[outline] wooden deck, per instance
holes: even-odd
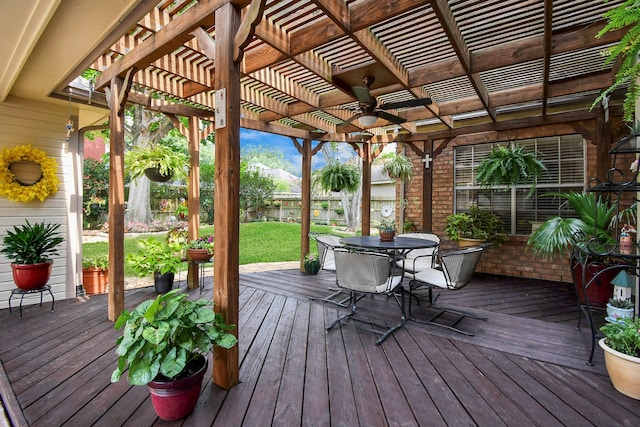
[[[575,331],[577,309],[573,288],[564,284],[479,275],[461,291],[443,293],[438,303],[467,308],[488,317],[487,321],[464,319],[460,326],[477,334],[471,338],[440,328],[410,322],[379,346],[374,345],[376,335],[350,321],[327,332],[324,327],[342,312],[337,306],[310,301],[308,297],[325,295],[335,276],[327,271],[312,277],[291,269],[241,274],[240,319],[241,383],[227,392],[206,382],[194,414],[180,422],[168,423],[157,420],[146,387],[130,387],[126,381],[110,384],[110,375],[115,365],[114,342],[119,333],[107,319],[106,295],[57,302],[52,313],[46,297],[44,306],[26,306],[22,320],[16,311],[0,310],[0,361],[0,392],[12,425],[53,426],[143,426],[166,425],[203,426],[294,426],[477,425],[481,426],[640,425],[640,403],[615,392],[604,370],[601,351],[597,348],[595,367],[586,366],[590,336],[586,330]],[[361,304],[362,313],[392,323],[398,320],[399,311],[392,298],[370,297]],[[126,301],[129,308],[155,295],[150,287],[126,292]],[[211,295],[211,278],[204,295]]]

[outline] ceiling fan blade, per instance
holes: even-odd
[[[424,106],[432,104],[431,98],[417,98],[419,99],[414,99],[403,101],[384,103],[378,107],[383,110],[403,108],[413,107],[420,106]]]
[[[395,124],[401,124],[406,122],[407,120],[389,113],[382,111],[377,111],[376,110],[375,115],[383,119]]]
[[[359,100],[358,101],[364,104],[374,106],[376,105],[376,99],[373,97],[371,95],[368,88],[363,86],[353,86],[351,88],[355,97]]]
[[[349,124],[355,120],[360,116],[360,114],[356,114],[354,115],[342,123],[342,125]]]

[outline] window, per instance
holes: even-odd
[[[530,234],[532,230],[532,223],[543,221],[558,215],[565,217],[575,215],[571,207],[558,198],[543,195],[547,193],[562,193],[570,191],[583,191],[585,187],[585,168],[586,148],[581,135],[567,135],[569,136],[550,137],[513,141],[527,151],[534,151],[547,168],[547,172],[540,178],[533,194],[527,198],[531,185],[519,185],[511,189],[483,189],[477,184],[475,169],[496,143],[456,147],[454,153],[454,179],[455,193],[454,208],[455,212],[465,212],[471,204],[476,203],[479,207],[490,211],[501,218],[505,226],[505,230],[511,234]]]

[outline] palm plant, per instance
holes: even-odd
[[[596,237],[599,242],[607,244],[614,243],[609,231],[611,224],[615,222],[616,212],[616,207],[603,198],[592,193],[568,192],[570,193],[555,193],[549,194],[566,200],[576,212],[578,218],[571,218],[553,217],[542,224],[529,238],[527,244],[536,253],[550,258],[559,253],[569,253],[574,246],[582,251],[586,252],[585,243],[592,237]]]

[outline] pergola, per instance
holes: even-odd
[[[109,233],[110,264],[124,265],[124,106],[132,102],[171,116],[189,116],[188,128],[175,121],[189,139],[192,168],[189,184],[189,238],[197,235],[199,207],[198,146],[203,135],[201,119],[214,122],[216,146],[215,251],[214,303],[230,324],[238,321],[238,272],[240,127],[289,136],[303,158],[302,252],[308,252],[311,157],[328,141],[351,143],[363,160],[363,233],[369,233],[370,164],[384,143],[401,142],[427,161],[435,157],[452,138],[473,133],[488,141],[494,132],[516,130],[532,124],[551,126],[577,120],[598,118],[597,138],[608,147],[608,110],[621,104],[612,98],[605,107],[591,111],[591,105],[602,89],[612,84],[612,68],[604,66],[603,50],[620,40],[622,31],[595,37],[604,26],[603,13],[622,2],[595,0],[532,1],[512,0],[390,0],[142,0],[114,32],[76,70],[78,75],[88,67],[101,71],[91,95],[94,103],[106,102],[110,109],[111,150]],[[238,382],[238,349],[215,351],[214,382],[227,389]],[[115,319],[124,308],[124,269],[111,268],[109,282],[109,319]],[[426,218],[430,209],[430,169],[424,169],[423,214]],[[380,111],[372,125],[362,125],[358,117]],[[369,95],[362,95],[363,78],[369,78]],[[361,105],[362,97],[371,99],[371,105]],[[413,101],[429,97],[431,104]]]

